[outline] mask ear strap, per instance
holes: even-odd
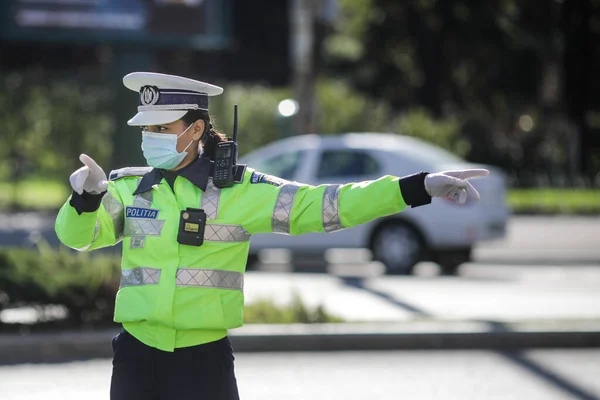
[[[180,133],[182,134],[177,135],[177,139],[178,139],[186,133],[193,125],[192,123],[191,125],[190,125],[182,132]]]
[[[192,144],[193,142],[194,144],[194,140],[193,140],[186,146],[187,147],[183,149],[182,153],[187,151],[187,150]]]

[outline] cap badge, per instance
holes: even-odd
[[[157,103],[159,99],[160,94],[158,88],[154,86],[143,86],[140,91],[140,101],[142,105],[153,105]]]

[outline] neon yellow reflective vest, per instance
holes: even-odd
[[[150,172],[151,167],[143,168],[126,168],[111,172],[108,189],[97,211],[78,213],[67,201],[60,210],[56,222],[56,233],[63,244],[82,251],[89,251],[123,242],[121,283],[116,299],[114,320],[146,345],[167,351],[214,341],[226,336],[227,329],[243,326],[243,278],[252,234],[269,232],[296,235],[312,232],[331,232],[361,224],[382,216],[398,213],[406,207],[399,185],[399,177],[385,176],[377,180],[351,184],[310,186],[263,175],[249,168],[244,171],[242,182],[225,189],[217,189],[209,179],[205,192],[182,176],[176,178],[173,191],[164,179],[146,191],[134,194],[143,175]],[[177,241],[180,212],[188,207],[204,209],[208,216],[203,246],[180,245]]]

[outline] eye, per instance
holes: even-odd
[[[162,132],[168,130],[168,128],[164,126],[159,126],[158,128],[160,132]]]

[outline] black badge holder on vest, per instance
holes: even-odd
[[[237,105],[234,105],[234,115],[233,140],[221,142],[217,144],[215,157],[213,179],[213,184],[219,188],[227,188],[233,186],[235,180],[237,156],[238,155],[237,136],[238,117],[237,110]]]
[[[180,220],[177,241],[180,244],[194,246],[201,246],[203,243],[207,217],[205,212],[201,209],[192,208],[188,208],[180,213]]]

